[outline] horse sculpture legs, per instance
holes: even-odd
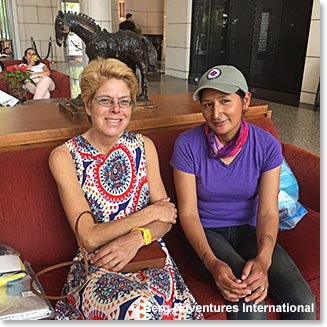
[[[147,73],[147,69],[146,65],[142,63],[141,66],[140,68],[139,66],[141,78],[140,84],[141,86],[141,92],[139,96],[137,98],[138,101],[147,101],[148,99],[148,86]]]

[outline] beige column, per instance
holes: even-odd
[[[96,24],[98,24],[103,30],[103,28],[107,29],[108,32],[111,32],[112,21],[111,14],[111,1],[107,0],[80,0],[80,12],[87,15],[95,20]],[[83,60],[84,62],[88,62],[88,58],[86,55],[84,49],[83,52]]]
[[[301,103],[314,104],[317,93],[317,89],[319,81],[320,75],[320,31],[321,27],[320,20],[320,0],[314,0],[313,5],[310,28],[305,61],[304,71],[302,83],[300,101]]]
[[[111,1],[105,0],[80,0],[80,12],[85,14],[91,17],[91,18],[95,19],[96,23],[102,28],[106,28],[110,33],[111,31],[112,22],[111,13]]]
[[[192,0],[181,0],[177,1],[173,0],[166,0],[166,37],[165,66],[165,74],[170,76],[179,77],[177,78],[187,79],[189,74],[190,52],[191,32],[192,10]]]

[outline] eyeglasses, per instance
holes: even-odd
[[[127,99],[121,99],[115,100],[109,97],[96,97],[98,98],[93,98],[93,100],[97,101],[99,105],[103,106],[104,107],[112,108],[113,106],[116,101],[120,109],[130,108],[133,104],[133,100]]]

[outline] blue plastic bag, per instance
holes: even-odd
[[[299,196],[299,187],[296,179],[293,173],[284,158],[281,168],[280,182],[280,186],[278,198],[279,216],[279,230],[286,230],[294,228],[296,225],[304,216],[308,211],[298,202]]]

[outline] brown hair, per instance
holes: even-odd
[[[138,86],[136,77],[132,70],[125,64],[117,59],[111,58],[98,58],[91,61],[84,69],[82,74],[81,83],[81,95],[82,99],[85,104],[89,104],[96,92],[99,87],[106,81],[111,78],[114,78],[122,80],[125,82],[130,90],[131,98],[135,104]]]
[[[27,47],[29,48],[25,49],[24,54],[22,59],[24,64],[26,64],[27,66],[28,63],[26,58],[27,54],[27,53],[29,50],[33,50],[36,55],[36,50],[32,47]],[[40,62],[40,60],[37,60],[35,63],[35,65],[38,65]]]

